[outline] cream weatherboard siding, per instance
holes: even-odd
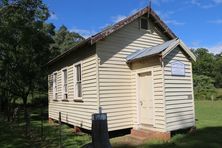
[[[164,62],[165,67],[164,68],[164,77],[166,108],[166,130],[169,131],[175,130],[188,127],[191,127],[195,125],[194,108],[193,88],[192,71],[192,66],[191,62],[183,51],[180,47],[177,47],[165,57]],[[182,61],[185,65],[185,76],[172,76],[171,73],[171,62],[175,60]]]
[[[150,25],[150,31],[139,29],[139,18],[133,22],[125,26],[121,29],[115,32],[103,40],[96,43],[96,51],[100,60],[99,73],[99,88],[100,104],[102,107],[103,112],[108,113],[108,121],[109,131],[121,129],[134,127],[137,123],[137,113],[136,82],[136,78],[135,71],[131,71],[130,65],[127,65],[126,61],[126,57],[131,54],[138,50],[148,47],[154,46],[162,43],[168,39],[161,34],[160,34],[156,27],[155,28],[151,22]],[[163,95],[161,89],[163,81],[161,77],[162,73],[161,65],[157,58],[152,68],[154,72],[154,83],[155,91],[154,89],[155,101],[155,126],[162,129],[164,128],[164,104]]]
[[[136,90],[138,89],[137,84],[138,86],[137,77],[138,73],[142,73],[147,71],[151,71],[152,75],[153,82],[153,107],[154,111],[153,113],[154,123],[153,127],[149,127],[147,128],[160,131],[164,131],[165,129],[165,119],[164,96],[163,77],[163,69],[160,60],[158,56],[154,56],[149,58],[132,63],[132,71],[133,69],[132,76],[132,85],[134,86],[136,86],[132,88]],[[138,103],[139,97],[137,93],[137,98],[135,98],[133,103],[136,104]],[[139,117],[138,113],[134,115],[134,120],[138,117]],[[146,126],[141,127],[144,128],[146,128]],[[137,109],[133,109],[136,110],[137,112]]]
[[[96,112],[97,112],[97,92],[96,87],[97,89],[96,76],[96,54],[93,55],[90,55],[90,56],[81,60],[82,66],[82,102],[78,100],[74,101],[75,97],[74,96],[74,65],[72,65],[76,63],[72,61],[57,67],[53,68],[52,72],[57,72],[58,94],[58,98],[57,100],[53,100],[52,84],[52,73],[50,73],[49,78],[49,118],[50,118],[58,120],[58,116],[60,111],[62,115],[62,121],[66,123],[70,124],[87,129],[91,130],[91,115]],[[62,70],[65,66],[67,68],[68,76],[68,100],[66,101],[62,100]]]

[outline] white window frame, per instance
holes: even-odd
[[[57,72],[55,72],[52,74],[52,78],[53,78],[53,100],[57,100],[58,99],[58,79],[57,78],[58,78],[58,73]],[[55,76],[56,75],[56,77]],[[55,79],[56,78],[56,79]],[[55,81],[56,80],[56,81]]]
[[[62,69],[62,98],[63,100],[67,100],[68,98],[68,68],[66,67]],[[65,90],[64,76],[64,72],[66,69],[66,76],[67,74],[66,79],[66,93]]]
[[[82,100],[82,95],[83,97],[82,92],[82,62],[78,62],[73,65],[74,71],[74,75],[73,73],[74,79],[74,100]],[[81,76],[80,74],[81,78],[81,82],[80,80],[81,86],[81,97],[78,96],[78,92],[77,88],[78,90],[77,83],[77,70],[76,66],[79,65],[80,65],[81,69]]]

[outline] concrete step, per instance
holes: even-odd
[[[135,138],[138,138],[142,140],[142,139],[147,140],[155,139],[156,140],[162,140],[166,141],[170,139],[171,137],[170,132],[161,132],[148,130],[142,129],[133,129],[132,128],[131,133],[130,135]]]

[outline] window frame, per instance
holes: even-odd
[[[66,67],[61,70],[62,74],[62,100],[68,100],[68,68]],[[65,74],[64,76],[64,71],[66,71],[66,93],[65,90],[65,81],[64,83],[65,80],[65,76],[64,78]]]
[[[53,74],[52,74],[52,80],[53,80],[53,100],[58,100],[58,72],[57,71],[56,72],[53,72]],[[55,76],[56,75],[56,77]],[[55,79],[55,78],[57,78]],[[57,80],[55,81],[55,80]],[[55,83],[56,82],[56,83]]]
[[[83,97],[82,92],[82,61],[81,61],[79,62],[78,62],[73,65],[74,71],[73,75],[74,79],[73,77],[74,83],[74,101],[77,100],[78,102],[78,100],[82,101],[82,95]],[[77,66],[80,65],[80,70],[81,68],[80,73],[80,80],[78,83],[77,80]],[[81,86],[81,97],[78,96],[78,91],[77,82],[78,84],[80,81]]]
[[[148,31],[149,29],[149,22],[148,18],[144,17],[141,17],[140,20],[140,24],[139,22],[140,26],[139,26],[141,30],[145,30]],[[147,21],[147,28],[146,29],[142,28],[142,19]]]

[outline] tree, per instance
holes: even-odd
[[[42,66],[48,62],[50,54],[50,44],[53,43],[52,34],[53,36],[53,25],[48,24],[48,25],[44,23],[49,16],[48,8],[43,4],[41,0],[6,0],[3,2],[1,2],[0,13],[0,59],[1,63],[0,78],[0,89],[3,90],[15,98],[22,98],[23,102],[24,110],[24,116],[26,120],[26,125],[28,124],[27,97],[37,86],[41,86],[40,80],[45,79],[46,73],[46,69]],[[26,132],[27,134],[27,127]]]
[[[215,68],[214,72],[215,78],[215,86],[219,88],[222,88],[222,53],[215,56],[216,57]]]
[[[52,44],[51,48],[53,51],[54,55],[53,55],[54,57],[59,54],[60,54],[65,51],[66,51],[72,47],[73,47],[79,43],[81,41],[85,39],[80,35],[79,34],[74,32],[70,32],[63,24],[58,30],[53,37],[55,43],[53,44]]]
[[[214,78],[214,72],[213,74],[215,67],[215,59],[213,54],[209,53],[209,51],[207,49],[203,48],[199,48],[195,50],[194,51],[195,56],[196,54],[197,60],[196,62],[193,62],[193,73],[197,75],[203,75],[208,76],[212,78]]]

